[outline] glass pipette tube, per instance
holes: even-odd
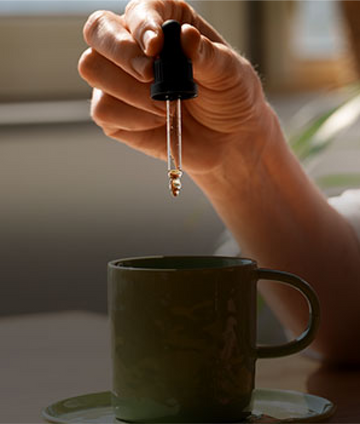
[[[182,175],[182,133],[181,110],[181,100],[180,98],[174,101],[166,100],[166,120],[167,142],[167,156],[168,166],[169,188],[173,196],[176,197],[179,195],[182,185],[180,180]]]

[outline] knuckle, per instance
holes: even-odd
[[[92,13],[87,20],[84,26],[83,31],[83,35],[85,40],[87,44],[91,45],[94,39],[99,32],[99,31],[107,20],[108,18],[109,12],[104,10],[99,10],[97,11]]]
[[[114,129],[113,127],[107,126],[103,126],[102,129],[103,132],[107,137],[114,138],[116,137],[116,133],[118,132],[118,129]]]
[[[107,96],[103,94],[97,98],[98,99],[92,101],[91,105],[90,114],[94,122],[100,126],[104,126],[108,119],[109,109],[107,100]]]
[[[135,45],[127,33],[123,32],[122,32],[118,34],[117,35],[115,41],[112,45],[113,52],[115,57],[119,57],[119,59],[123,56],[125,51],[130,51],[134,49]]]
[[[95,66],[96,66],[96,62],[94,53],[91,48],[89,48],[82,54],[78,62],[78,71],[81,76],[86,80],[90,78],[94,72]]]

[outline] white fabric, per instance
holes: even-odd
[[[328,201],[330,205],[336,209],[339,213],[345,217],[355,230],[355,231],[360,241],[360,189],[353,189],[351,190],[347,190],[338,196],[329,198]],[[241,250],[232,236],[230,232],[227,229],[222,235],[219,241],[219,245],[215,252],[215,255],[234,256],[240,256]]]
[[[351,190],[347,190],[339,196],[330,198],[328,200],[329,204],[333,207],[342,215],[347,219],[354,229],[360,241],[360,189],[353,189]]]

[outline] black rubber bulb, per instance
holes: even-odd
[[[168,20],[162,26],[164,37],[164,41],[163,48],[159,56],[154,63],[154,82],[151,86],[151,97],[156,100],[164,100],[189,99],[197,96],[197,86],[193,79],[192,65],[191,60],[186,57],[182,49],[180,39],[181,27],[180,23],[174,20]]]

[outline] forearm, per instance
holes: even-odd
[[[211,175],[193,175],[194,179],[207,195],[215,208],[237,240],[244,255],[256,259],[260,266],[280,269],[295,273],[307,280],[315,289],[319,295],[322,308],[322,323],[315,347],[327,357],[337,360],[354,360],[359,357],[360,352],[354,351],[354,338],[359,336],[360,330],[352,323],[360,321],[360,310],[358,303],[360,296],[360,251],[358,241],[348,223],[334,210],[328,204],[326,200],[309,179],[285,142],[276,117],[264,109],[264,127],[260,129],[253,142],[254,147],[247,158],[242,149],[238,153],[235,148],[224,163],[223,169],[219,169]],[[283,322],[295,333],[302,331],[306,323],[307,311],[305,302],[299,302],[299,294],[279,285],[265,283],[262,290],[268,301]]]

